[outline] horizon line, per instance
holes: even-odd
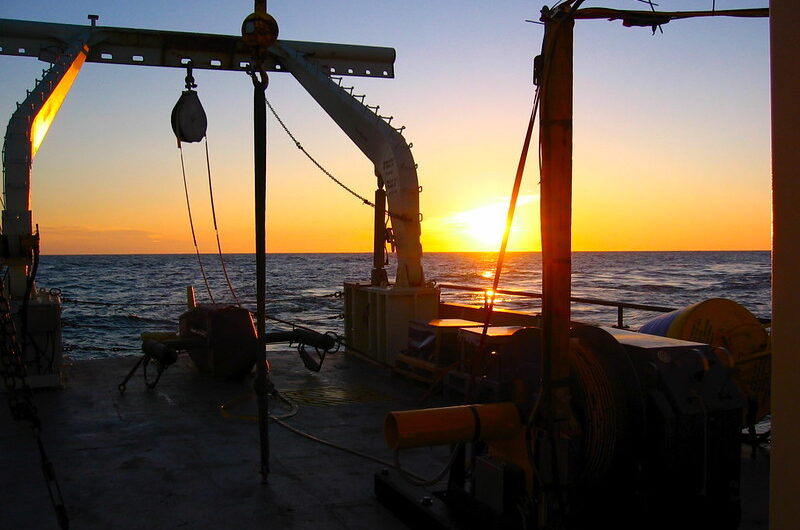
[[[705,249],[701,250],[695,249],[686,249],[682,250],[572,250],[572,253],[623,253],[628,252],[647,253],[670,252],[769,252],[773,249]],[[166,256],[196,256],[195,252],[180,252],[176,253],[154,252],[150,253],[142,252],[125,252],[121,253],[41,253],[41,256],[71,257],[76,256],[133,256],[142,255],[155,256],[159,255]],[[295,255],[310,254],[360,254],[371,255],[372,251],[297,251],[293,252],[267,252],[267,255],[282,255],[291,254]],[[467,251],[431,251],[423,253],[423,257],[427,254],[475,254],[500,253],[496,250],[471,250]],[[510,254],[536,253],[541,254],[542,250],[515,250],[505,252]],[[255,255],[255,252],[224,252],[222,256],[239,255]],[[201,256],[217,256],[219,253],[200,253]]]

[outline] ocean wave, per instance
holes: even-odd
[[[64,298],[101,302],[113,305],[63,304],[64,341],[75,358],[91,357],[93,347],[104,355],[139,349],[138,333],[149,329],[174,330],[185,307],[185,285],[195,285],[198,301],[208,300],[194,255],[158,255],[150,256],[42,256],[37,282],[44,288],[61,287]],[[711,297],[733,298],[761,317],[770,316],[770,254],[766,252],[578,252],[573,255],[573,294],[585,297],[679,308]],[[372,254],[271,254],[267,256],[267,313],[310,327],[343,332],[343,323],[344,299],[328,296],[342,290],[343,281],[368,282],[372,264]],[[496,253],[428,253],[423,256],[426,278],[442,283],[490,288],[495,268]],[[541,292],[541,253],[512,253],[507,256],[500,283],[502,289]],[[226,263],[240,299],[250,302],[244,306],[255,310],[255,280],[253,255],[226,256]],[[573,304],[573,317],[608,324],[616,323],[616,309]],[[216,256],[203,256],[212,290],[218,299],[230,299]],[[496,308],[538,313],[541,301],[502,294],[496,301]],[[484,294],[442,289],[443,301],[483,305]],[[637,323],[653,317],[653,313],[625,310],[625,323]],[[388,277],[394,277],[395,262],[392,258]]]

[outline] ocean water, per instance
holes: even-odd
[[[178,315],[186,308],[185,286],[194,284],[199,302],[210,301],[194,255],[84,255],[80,256],[42,256],[37,278],[39,288],[60,289],[63,300],[63,335],[66,354],[75,359],[126,355],[139,352],[141,331],[176,331]],[[573,255],[573,296],[679,308],[712,297],[726,297],[741,303],[759,317],[770,318],[770,253],[765,251],[740,252],[578,252]],[[267,258],[267,314],[323,331],[343,332],[343,299],[336,296],[344,282],[369,281],[372,257],[366,254],[269,254]],[[429,253],[424,256],[426,279],[441,283],[490,288],[497,258],[495,253]],[[507,256],[500,283],[502,289],[541,292],[541,255],[537,253],[512,253]],[[255,309],[255,262],[253,254],[225,255],[228,274],[241,302],[246,306]],[[218,255],[202,255],[214,300],[228,302],[233,300],[223,276]],[[572,309],[574,319],[610,325],[616,324],[617,308],[574,303]],[[497,307],[537,313],[541,305],[538,300],[498,294]],[[484,303],[484,294],[443,289],[442,300],[479,305]],[[634,329],[659,313],[625,310],[625,323]]]

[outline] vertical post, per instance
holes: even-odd
[[[800,277],[797,272],[800,261],[800,211],[797,206],[800,195],[800,137],[797,130],[800,119],[800,106],[797,95],[800,90],[800,50],[797,45],[797,27],[800,22],[800,4],[771,0],[770,5],[772,165],[772,203],[773,213],[772,242],[772,367],[771,375],[772,425],[773,433],[770,462],[770,529],[785,530],[796,528],[800,517],[800,506],[796,495],[800,488],[800,454],[797,450],[797,441],[800,436],[800,410],[797,406],[800,395],[800,358],[796,347],[800,339],[800,328],[797,324],[800,314]]]
[[[255,249],[256,255],[257,341],[258,353],[256,371],[256,385],[258,401],[261,467],[262,482],[266,482],[269,471],[268,405],[265,326],[266,314],[265,308],[266,298],[266,143],[267,139],[265,94],[266,82],[262,79],[261,83],[254,82],[254,165],[255,187]]]
[[[371,286],[379,286],[388,284],[388,277],[384,266],[386,234],[385,222],[386,200],[386,193],[383,187],[382,179],[379,178],[379,186],[375,192],[374,225],[373,266],[371,276]]]
[[[549,435],[539,446],[540,473],[545,484],[550,485],[540,515],[547,526],[555,520],[550,511],[564,505],[558,498],[569,477],[568,461],[569,449],[567,432],[575,424],[570,411],[569,372],[568,353],[569,347],[571,277],[571,208],[572,174],[572,102],[573,34],[574,20],[561,11],[545,15],[545,34],[542,55],[543,70],[540,80],[541,213],[543,280],[542,317],[543,395],[542,426]]]
[[[265,327],[266,313],[266,160],[267,141],[266,104],[265,92],[268,84],[268,77],[263,64],[269,48],[278,37],[278,24],[266,11],[266,0],[254,0],[254,12],[247,16],[242,25],[242,39],[252,52],[252,62],[249,71],[254,87],[253,96],[254,122],[255,240],[256,264],[256,294],[257,302],[256,321],[257,347],[256,388],[258,409],[262,482],[266,483],[269,471],[269,429],[268,394],[269,376],[267,372]]]
[[[568,376],[566,357],[569,345],[571,279],[571,211],[572,189],[572,81],[573,20],[565,18],[558,20],[548,20],[545,27],[544,64],[540,105],[540,138],[542,163],[541,186],[541,214],[543,281],[543,302],[542,311],[545,351],[553,356],[554,381]]]

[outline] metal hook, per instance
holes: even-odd
[[[252,62],[246,71],[249,76],[250,76],[254,86],[255,87],[264,91],[266,90],[269,81],[268,76],[262,62],[259,60],[254,58],[255,66]]]
[[[193,77],[192,73],[193,69],[191,59],[187,63],[187,74],[185,78],[185,89],[190,90],[197,87],[197,86]]]

